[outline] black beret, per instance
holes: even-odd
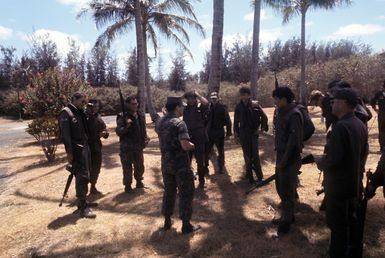
[[[183,105],[182,99],[181,97],[173,96],[169,96],[171,97],[167,97],[166,105],[171,105],[175,104],[179,105]]]
[[[356,92],[349,88],[343,88],[338,90],[337,90],[334,96],[334,99],[339,99],[344,100],[353,108],[355,108],[357,106],[358,102],[358,98]]]

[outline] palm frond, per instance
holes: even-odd
[[[185,0],[163,0],[156,5],[155,4],[154,9],[160,12],[180,12],[187,16],[190,16],[197,20],[197,18],[195,14],[194,9],[191,3],[191,1]]]
[[[282,24],[287,24],[291,19],[292,18],[300,12],[300,10],[292,6],[288,6],[281,9],[282,14],[283,18]]]
[[[147,27],[147,32],[149,33],[148,38],[149,39],[150,39],[154,49],[155,57],[157,56],[158,44],[157,36],[155,31],[153,27],[149,23]],[[147,36],[147,33],[146,34]]]
[[[175,24],[179,24],[183,26],[186,25],[194,29],[204,37],[205,37],[205,32],[203,26],[198,22],[194,19],[189,18],[189,17],[172,14],[168,13],[158,12],[153,12],[150,17],[157,26],[159,26],[157,24],[163,23],[162,26],[166,25],[171,26]]]
[[[95,47],[97,47],[103,45],[110,47],[111,42],[118,36],[126,32],[131,29],[133,20],[135,18],[131,17],[127,18],[119,21],[110,26],[100,35],[98,37],[95,43]]]

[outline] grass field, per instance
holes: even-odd
[[[160,212],[163,188],[160,166],[160,155],[157,137],[150,123],[147,130],[152,140],[145,150],[145,169],[144,182],[147,188],[128,194],[123,193],[122,174],[119,156],[119,143],[114,131],[115,123],[109,125],[111,135],[109,139],[104,140],[103,165],[97,188],[105,194],[93,199],[99,203],[99,207],[94,210],[97,215],[95,220],[80,219],[74,212],[75,192],[73,185],[63,207],[58,207],[68,174],[65,170],[65,157],[63,147],[59,147],[57,161],[51,165],[47,163],[39,146],[34,143],[34,139],[19,141],[16,146],[2,150],[0,154],[0,167],[5,170],[2,179],[7,181],[2,187],[0,198],[0,257],[286,257],[324,257],[328,246],[329,231],[325,223],[325,216],[317,210],[322,198],[314,192],[320,188],[317,168],[313,165],[306,165],[301,168],[301,185],[299,189],[300,201],[296,208],[296,220],[290,234],[278,240],[271,237],[276,228],[270,222],[279,213],[278,206],[279,200],[273,183],[246,195],[245,191],[251,187],[244,178],[243,158],[240,146],[230,141],[226,142],[226,174],[216,174],[211,163],[209,176],[206,189],[195,191],[193,222],[202,226],[201,230],[191,235],[181,235],[181,224],[176,205],[173,230],[162,232],[163,219]],[[383,207],[385,201],[379,189],[376,197],[369,202],[365,232],[365,257],[385,257],[385,213]],[[270,131],[260,137],[260,153],[263,171],[266,177],[273,174],[275,157],[273,146],[273,137]],[[303,153],[321,153],[325,142],[324,126],[320,122],[320,111],[316,109],[311,112],[318,130],[306,146]],[[366,169],[374,170],[379,159],[376,122],[370,121],[370,153]],[[273,109],[266,109],[271,122]]]

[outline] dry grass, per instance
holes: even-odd
[[[226,142],[226,175],[214,174],[212,165],[206,191],[195,191],[193,222],[201,225],[202,229],[192,236],[182,236],[180,232],[181,223],[177,218],[177,207],[173,229],[166,233],[161,230],[163,220],[160,211],[163,188],[160,167],[160,156],[157,138],[151,125],[148,130],[152,140],[145,152],[145,183],[148,188],[129,194],[123,194],[122,175],[118,153],[118,140],[113,131],[114,124],[109,124],[112,133],[110,138],[104,142],[104,155],[103,166],[98,185],[104,195],[98,199],[99,207],[94,211],[98,214],[96,220],[78,219],[78,214],[73,214],[74,190],[72,185],[66,204],[60,209],[58,205],[68,173],[64,169],[65,162],[63,148],[58,149],[59,159],[55,164],[47,164],[39,146],[34,145],[32,137],[29,141],[19,141],[16,147],[0,151],[0,168],[6,172],[1,180],[6,180],[6,184],[0,185],[0,216],[2,220],[0,227],[0,257],[7,257],[186,257],[323,257],[327,249],[329,232],[325,224],[324,214],[317,212],[322,197],[317,197],[314,191],[320,187],[316,166],[308,165],[302,167],[301,183],[303,187],[299,188],[300,200],[296,213],[296,221],[289,236],[274,241],[271,236],[275,229],[270,223],[271,219],[277,215],[278,198],[273,183],[246,196],[245,192],[250,186],[243,179],[243,160],[240,147],[230,142]],[[365,253],[367,257],[385,257],[385,220],[382,195],[379,189],[377,196],[369,203],[365,239],[366,246]],[[260,152],[263,163],[263,170],[266,177],[273,173],[275,156],[272,148],[273,140],[270,134],[261,136]],[[323,127],[319,122],[319,110],[314,110],[313,114],[318,128],[316,134],[306,147],[304,153],[314,152],[318,153],[322,152],[325,137]],[[370,133],[370,154],[367,167],[375,169],[379,156],[375,153],[378,148],[376,123]],[[271,119],[272,108],[267,111]]]

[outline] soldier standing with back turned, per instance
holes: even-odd
[[[116,132],[120,140],[120,157],[123,169],[123,183],[125,187],[125,192],[129,193],[133,191],[131,186],[132,182],[133,171],[134,169],[134,177],[136,181],[136,188],[144,188],[143,180],[144,168],[144,163],[143,150],[146,146],[149,140],[147,136],[145,121],[145,115],[138,111],[138,102],[136,97],[130,96],[124,101],[128,111],[126,115],[121,113],[117,117],[117,125]]]
[[[87,101],[86,96],[82,93],[77,92],[73,94],[70,104],[62,110],[59,116],[59,122],[61,137],[65,147],[68,163],[72,165],[72,171],[75,177],[75,185],[77,201],[77,205],[80,211],[80,218],[94,218],[97,216],[88,208],[96,204],[86,202],[86,198],[88,190],[90,163],[90,152],[88,142],[88,135],[89,131],[87,125],[87,119],[83,109]]]
[[[167,114],[156,121],[156,131],[159,137],[161,153],[161,164],[164,186],[164,191],[162,208],[162,212],[165,218],[164,226],[164,230],[168,230],[172,227],[171,217],[173,213],[176,197],[177,189],[179,197],[179,214],[182,221],[182,233],[187,234],[197,230],[200,227],[194,226],[190,223],[192,215],[192,204],[194,192],[194,176],[190,166],[190,160],[188,152],[194,150],[194,144],[190,142],[190,139],[186,123],[179,118],[183,112],[183,105],[181,97],[168,97],[166,105]]]

